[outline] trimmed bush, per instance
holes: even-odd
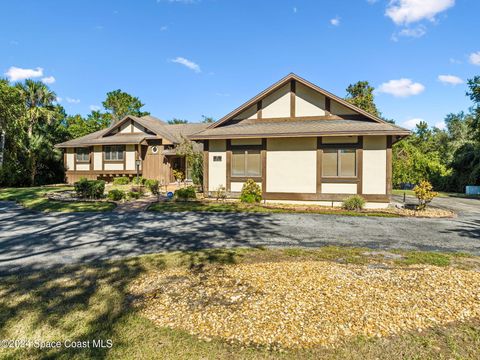
[[[358,195],[353,195],[345,199],[345,200],[342,204],[342,208],[346,210],[350,210],[359,211],[363,209],[365,205],[365,199],[362,197]]]
[[[113,189],[109,191],[107,197],[110,200],[115,201],[119,201],[125,198],[125,192],[122,190],[117,189]]]
[[[145,184],[149,190],[153,195],[158,195],[159,193],[159,182],[158,180],[148,179],[145,182]]]
[[[217,201],[221,200],[225,200],[227,197],[226,188],[222,185],[215,190],[214,195]]]
[[[105,181],[101,180],[87,180],[86,178],[82,178],[74,184],[74,188],[77,195],[80,198],[98,199],[102,198],[104,193],[105,187]]]
[[[262,199],[262,191],[259,185],[252,179],[249,179],[243,184],[241,192],[240,199],[241,202],[250,203],[259,203]]]
[[[191,199],[196,199],[196,194],[195,187],[193,186],[186,186],[188,187],[177,189],[174,194],[174,195],[176,199],[184,201]]]
[[[127,198],[130,199],[139,199],[141,196],[142,195],[138,192],[134,191],[131,191],[127,193]]]
[[[438,195],[438,193],[433,191],[433,187],[431,183],[425,180],[424,180],[419,183],[419,184],[415,186],[413,190],[419,202],[418,209],[418,210],[422,210],[426,209],[427,205]]]
[[[127,177],[117,177],[113,179],[113,184],[116,185],[126,185],[130,183],[130,179]]]
[[[135,176],[132,180],[132,184],[139,185],[143,185],[145,183],[146,179],[142,178],[144,177],[139,176],[137,181],[137,177]]]

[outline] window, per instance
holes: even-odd
[[[213,161],[216,162],[221,162],[222,160],[222,156],[213,156]]]
[[[89,160],[89,152],[90,154],[89,148],[76,148],[76,161],[79,162],[88,162]]]
[[[115,145],[113,146],[105,146],[104,148],[105,156],[105,160],[110,161],[119,161],[123,160],[124,156],[124,146],[122,145]]]
[[[261,159],[260,150],[232,150],[232,164],[231,173],[233,177],[246,177],[250,176],[255,177],[261,177]]]
[[[356,149],[323,149],[322,168],[322,172],[323,176],[328,177],[356,177]]]

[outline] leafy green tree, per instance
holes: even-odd
[[[167,121],[168,124],[187,124],[188,122],[188,120],[181,119],[175,118],[172,119]]]
[[[107,99],[101,103],[110,113],[112,123],[116,123],[123,118],[128,115],[139,116],[139,117],[151,114],[143,111],[141,109],[144,105],[138,98],[131,95],[118,89],[107,93]]]
[[[176,146],[176,152],[177,154],[186,158],[187,169],[188,175],[190,175],[194,184],[199,185],[203,185],[203,155],[197,143],[193,142],[186,138],[182,137],[181,143]]]
[[[69,134],[71,138],[78,138],[103,129],[109,126],[111,119],[110,114],[106,113],[102,113],[99,111],[93,111],[85,118],[78,114],[71,116],[67,116],[66,120],[66,124]]]
[[[373,95],[374,88],[370,85],[368,81],[358,81],[357,83],[349,85],[346,90],[347,91],[347,95],[345,99],[352,104],[362,109],[375,116],[381,116],[381,114],[377,108],[374,101],[374,93]]]
[[[204,115],[202,115],[202,123],[214,123],[215,121],[213,117],[208,117]]]

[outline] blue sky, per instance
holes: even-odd
[[[377,90],[376,102],[385,116],[396,120],[397,124],[411,126],[420,119],[439,126],[447,113],[465,110],[471,105],[466,96],[466,80],[480,73],[480,38],[478,34],[478,16],[480,5],[479,0],[325,0],[321,1],[259,0],[120,0],[2,1],[0,11],[3,15],[0,24],[0,76],[9,77],[12,82],[29,76],[47,82],[57,94],[69,114],[86,114],[104,100],[106,92],[119,88],[139,97],[146,105],[144,109],[165,120],[175,117],[197,122],[203,114],[218,119],[287,74],[293,72],[342,97],[348,84],[367,79]]]

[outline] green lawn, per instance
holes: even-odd
[[[273,206],[258,204],[246,204],[239,202],[233,202],[227,201],[223,202],[201,201],[189,201],[185,202],[179,201],[166,201],[153,204],[149,207],[149,211],[166,212],[179,212],[186,211],[209,212],[238,212],[261,213],[313,213],[331,215],[362,216],[395,217],[399,217],[398,214],[376,211],[349,211],[340,209],[324,208],[317,206],[306,205],[298,206],[284,205],[286,206],[278,205]]]
[[[150,272],[176,267],[186,267],[200,269],[202,265],[219,266],[223,264],[286,261],[318,260],[361,264],[376,263],[385,264],[385,259],[364,255],[365,249],[332,247],[326,247],[315,250],[297,249],[223,249],[194,252],[179,252],[149,255],[131,259],[68,267],[0,278],[0,339],[25,339],[85,341],[95,339],[112,339],[113,348],[64,348],[44,349],[32,348],[0,349],[0,358],[9,359],[159,359],[368,359],[475,359],[480,347],[480,327],[476,321],[435,328],[427,331],[406,333],[394,337],[378,339],[354,338],[340,344],[335,349],[315,348],[308,350],[276,351],[231,344],[215,339],[203,341],[182,331],[158,327],[142,316],[131,303],[134,299],[130,294],[129,287],[132,282]],[[457,266],[456,262],[468,259],[465,266],[472,266],[473,257],[466,258],[452,254],[422,253],[417,252],[408,262],[399,262],[395,267],[419,262],[437,264],[439,255],[448,259],[448,264],[442,260],[440,266]],[[397,251],[408,258],[410,253]]]
[[[43,187],[8,188],[0,189],[0,201],[16,201],[26,208],[32,210],[50,212],[78,212],[101,211],[109,211],[115,208],[114,204],[107,202],[66,202],[49,200],[45,195],[50,192],[70,190],[73,188],[66,186],[57,187],[45,186]]]
[[[461,193],[442,192],[438,192],[438,197],[458,197],[463,198],[480,199],[480,195],[468,195]],[[415,194],[413,190],[407,190],[395,189],[391,192],[395,195],[399,195],[403,196],[404,192],[408,196],[415,196]]]

